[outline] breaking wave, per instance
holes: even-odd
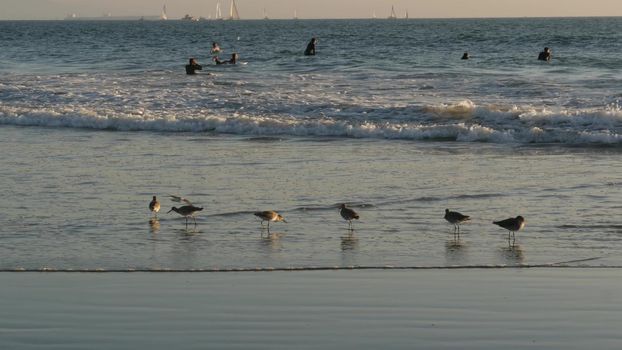
[[[390,110],[376,116],[372,113],[366,114],[365,119],[323,116],[315,117],[297,117],[289,115],[257,115],[237,113],[201,114],[182,113],[151,113],[144,111],[123,112],[89,107],[35,108],[7,106],[0,103],[0,124],[29,126],[80,128],[127,131],[186,132],[209,132],[229,134],[261,136],[276,135],[310,137],[317,136],[359,138],[503,143],[541,143],[622,145],[622,112],[618,106],[610,106],[601,110],[563,111],[514,107],[503,109],[493,106],[480,107],[469,101],[463,101],[456,104],[426,106],[419,108],[413,108],[409,117],[396,119],[390,117]]]

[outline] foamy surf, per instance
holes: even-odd
[[[209,132],[227,134],[258,136],[334,137],[433,141],[509,143],[618,145],[622,143],[622,111],[618,108],[575,111],[563,110],[556,112],[547,109],[523,108],[514,107],[503,110],[497,107],[481,107],[470,101],[464,101],[456,104],[428,106],[413,111],[409,121],[401,116],[396,120],[392,120],[391,115],[367,113],[364,119],[323,116],[317,117],[298,117],[286,115],[274,115],[270,116],[239,113],[213,115],[208,112],[178,111],[174,112],[141,110],[121,112],[110,109],[98,109],[91,107],[16,107],[0,104],[0,124],[10,125],[128,131],[179,132]]]

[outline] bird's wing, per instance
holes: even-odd
[[[187,199],[180,196],[173,195],[169,194],[170,199],[175,202],[183,202],[189,205],[192,205],[192,203]]]

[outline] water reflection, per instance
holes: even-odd
[[[260,243],[263,248],[267,248],[271,252],[280,252],[283,248],[281,239],[284,235],[284,233],[274,232],[268,232],[264,235],[263,230],[262,232]]]
[[[454,238],[450,240],[445,242],[445,253],[446,263],[449,265],[463,265],[467,264],[468,260],[468,250],[465,242],[460,239],[458,235],[454,235]]]
[[[149,219],[150,233],[153,234],[157,234],[159,231],[161,226],[159,221],[157,217],[156,217]]]
[[[341,237],[341,250],[345,252],[346,251],[353,251],[358,249],[359,240],[358,237],[354,236],[354,234],[349,234]]]
[[[503,261],[508,265],[518,265],[523,264],[524,260],[524,253],[522,247],[513,243],[507,246],[500,249],[500,254]]]

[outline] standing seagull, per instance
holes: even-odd
[[[467,216],[462,214],[458,212],[451,211],[448,209],[446,209],[444,219],[448,221],[450,223],[454,225],[454,233],[458,233],[459,235],[460,229],[460,224],[462,223],[470,220],[470,216]]]
[[[344,220],[348,221],[349,223],[349,229],[352,230],[352,220],[356,219],[357,220],[359,219],[359,215],[353,210],[349,208],[348,209],[344,203],[340,207],[340,214]]]
[[[160,210],[160,203],[157,199],[156,196],[153,196],[153,198],[151,202],[149,204],[149,208],[150,210],[154,215],[157,219],[157,214]]]
[[[195,216],[194,218],[195,213],[196,213],[203,210],[203,208],[192,206],[194,205],[190,205],[186,206],[183,206],[179,208],[173,207],[170,211],[166,212],[169,213],[173,211],[179,214],[184,217],[185,217],[186,221],[186,227],[188,224],[188,217],[192,217],[194,220],[195,227],[197,225],[196,220]]]
[[[262,220],[261,223],[262,227],[263,226],[263,222],[266,221],[268,222],[268,226],[267,228],[269,232],[270,228],[270,222],[282,222],[287,223],[287,221],[281,215],[274,211],[264,211],[260,212],[255,212],[254,215],[258,217]]]
[[[492,223],[508,230],[508,242],[510,239],[510,232],[512,235],[512,237],[515,242],[515,232],[521,230],[525,225],[525,220],[522,216],[518,216],[515,218],[510,218],[500,221],[496,221]]]

